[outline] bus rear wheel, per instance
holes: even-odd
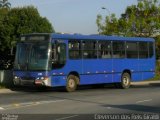
[[[129,73],[126,72],[122,74],[120,87],[124,89],[126,89],[130,87],[131,79],[131,77]]]
[[[77,86],[77,82],[79,79],[77,76],[73,75],[69,75],[67,79],[66,91],[68,92],[72,92],[76,90]]]

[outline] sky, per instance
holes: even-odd
[[[98,29],[96,23],[96,18],[98,14],[100,14],[104,17],[112,13],[115,13],[118,18],[121,14],[125,12],[126,7],[131,5],[133,4],[137,4],[137,0],[7,0],[11,3],[11,7],[21,7],[31,5],[35,6],[38,10],[41,16],[46,18],[50,21],[54,28],[56,32],[67,33],[71,33],[90,34],[96,34],[98,33]],[[104,7],[107,9],[102,9],[102,7]]]

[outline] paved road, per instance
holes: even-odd
[[[101,88],[92,88],[89,86],[81,87],[75,92],[70,93],[64,92],[61,88],[55,89],[49,89],[46,91],[37,91],[36,89],[30,88],[21,89],[16,89],[16,91],[7,93],[0,94],[0,113],[20,114],[65,114],[63,115],[55,115],[54,118],[58,120],[65,119],[69,120],[74,119],[80,119],[80,114],[108,114],[119,113],[117,114],[126,113],[145,113],[160,114],[160,83],[153,83],[149,85],[137,85],[139,84],[132,85],[130,89],[118,89],[110,85],[105,86],[107,87]],[[46,115],[45,118],[52,118],[53,115]],[[41,116],[39,119],[44,117]],[[88,117],[84,115],[83,117]],[[91,116],[94,117],[96,116]]]

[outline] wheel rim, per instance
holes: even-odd
[[[123,78],[123,83],[126,87],[129,83],[129,77],[125,76]]]
[[[68,84],[69,88],[74,88],[75,87],[75,83],[74,79],[69,79]]]

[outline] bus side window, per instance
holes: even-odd
[[[153,42],[149,42],[149,58],[153,57],[154,53],[154,49],[153,51],[154,48],[153,46],[154,46]]]
[[[113,49],[113,58],[125,58],[125,42],[123,41],[113,41],[113,45],[112,43]]]
[[[138,59],[138,43],[136,42],[126,42],[126,57],[129,58],[133,58]]]
[[[139,58],[141,59],[148,58],[149,49],[148,46],[148,42],[139,42]]]
[[[99,41],[98,46],[98,57],[103,59],[107,58],[111,58],[111,41]]]
[[[97,44],[96,46],[97,42],[98,41],[91,40],[93,41],[83,41],[82,43],[83,53],[83,57],[84,59],[88,59],[97,58]]]
[[[69,58],[72,59],[80,59],[81,57],[81,42],[76,40],[77,41],[69,41]]]

